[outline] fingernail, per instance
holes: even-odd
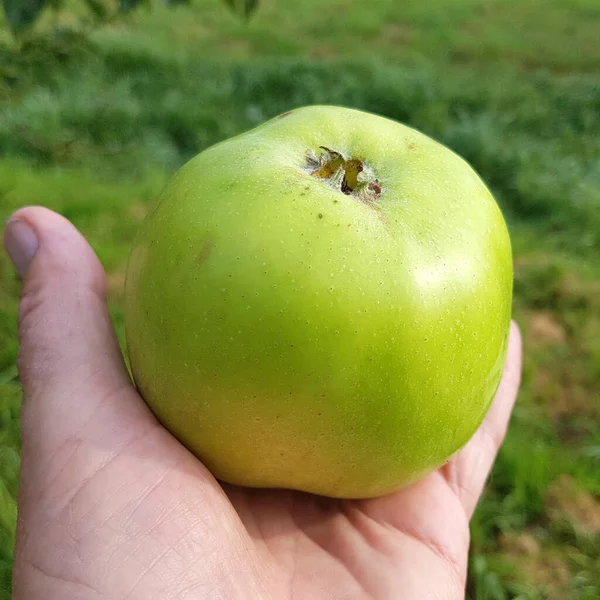
[[[16,218],[8,221],[5,228],[4,237],[4,242],[5,248],[15,267],[22,278],[25,274],[38,248],[38,238],[31,226],[22,219]]]

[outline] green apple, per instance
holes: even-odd
[[[126,334],[132,370],[138,388],[160,421],[221,480],[245,486],[290,488],[338,498],[374,497],[407,485],[441,465],[469,439],[481,423],[499,383],[506,355],[512,296],[512,259],[507,228],[494,198],[470,166],[453,152],[413,129],[375,115],[338,107],[312,106],[282,114],[251,131],[205,150],[176,173],[141,229],[130,258],[126,287]]]

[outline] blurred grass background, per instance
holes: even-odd
[[[360,2],[349,0],[263,0],[255,17],[247,24],[228,12],[219,0],[204,0],[172,9],[157,5],[83,33],[84,8],[70,0],[59,15],[46,14],[20,52],[3,25],[0,34],[0,220],[24,204],[39,203],[60,211],[77,225],[90,240],[106,268],[110,291],[110,310],[122,339],[122,289],[131,237],[169,174],[198,151],[290,108],[311,103],[335,103],[368,110],[408,123],[451,147],[471,163],[491,187],[509,222],[515,253],[515,316],[525,335],[524,380],[511,428],[473,523],[468,595],[475,600],[598,600],[600,594],[600,3],[596,0],[442,0]],[[19,454],[16,319],[19,283],[5,254],[0,253],[0,599],[9,598]]]

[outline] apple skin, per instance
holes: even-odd
[[[512,262],[509,235],[496,201],[470,166],[453,152],[415,130],[382,117],[340,107],[315,106],[296,109],[202,152],[175,175],[140,229],[127,272],[125,317],[128,352],[136,385],[158,419],[222,481],[245,486],[289,488],[337,498],[372,498],[407,485],[440,466],[468,441],[483,420],[499,383],[506,355],[512,301]],[[381,196],[371,203],[343,193],[307,171],[307,151],[317,152],[323,146],[364,161],[381,183]]]

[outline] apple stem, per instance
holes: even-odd
[[[371,203],[379,198],[383,192],[381,185],[371,169],[360,160],[355,158],[347,158],[341,153],[321,145],[319,156],[312,150],[307,153],[307,168],[313,177],[323,180],[332,187],[347,195],[352,196],[363,202]]]

